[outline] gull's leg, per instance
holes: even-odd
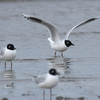
[[[43,100],[45,100],[45,90],[43,90]]]
[[[11,70],[12,68],[12,61],[11,63]]]
[[[55,52],[55,58],[56,56],[56,50]]]
[[[63,52],[61,52],[61,55],[63,59]]]
[[[5,70],[6,68],[6,61],[5,63]]]
[[[50,89],[50,100],[52,100],[52,89]]]

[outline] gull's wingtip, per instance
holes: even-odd
[[[100,17],[100,16],[97,16],[96,19],[99,19]]]
[[[27,14],[23,14],[22,12],[22,16],[25,16]]]
[[[23,17],[26,18],[31,17],[31,16],[26,14],[22,14]]]
[[[27,15],[26,14],[22,14],[23,17],[26,18],[28,17],[26,17]]]

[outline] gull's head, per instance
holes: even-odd
[[[13,44],[8,44],[7,47],[7,49],[12,50],[16,49]]]
[[[69,40],[65,40],[65,44],[68,48],[69,47],[72,45],[74,46],[74,44]]]
[[[49,70],[49,74],[52,75],[58,75],[60,74],[56,71],[57,70],[53,68]]]

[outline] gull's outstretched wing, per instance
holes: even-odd
[[[92,18],[85,21],[81,22],[73,27],[66,35],[66,39],[67,41],[68,37],[73,30],[77,28],[90,22],[94,21],[99,18],[100,18],[100,16],[94,18]]]
[[[57,28],[51,24],[45,21],[38,18],[36,18],[32,16],[24,14],[21,15],[23,16],[29,20],[33,22],[36,22],[45,26],[49,29],[50,33],[50,39],[54,42],[60,41],[59,40],[59,36]]]

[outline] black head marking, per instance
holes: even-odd
[[[57,73],[56,69],[50,69],[49,72],[49,74],[54,75],[59,75],[59,73]]]
[[[65,40],[65,45],[68,47],[72,45],[74,46],[74,44],[71,44],[73,43],[69,40]]]
[[[8,44],[7,47],[7,49],[12,50],[16,49],[13,44]]]

